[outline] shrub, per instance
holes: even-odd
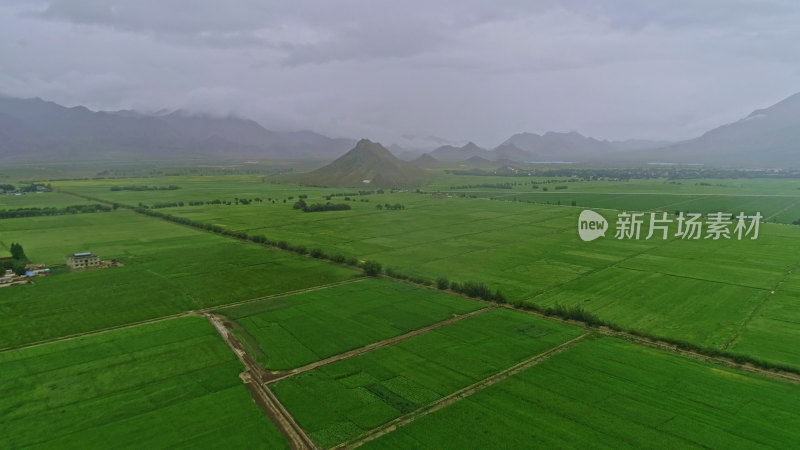
[[[380,263],[373,261],[365,261],[362,265],[362,269],[364,270],[364,274],[368,276],[376,276],[380,274],[382,267]]]

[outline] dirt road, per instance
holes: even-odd
[[[227,328],[221,318],[209,313],[204,314],[245,367],[245,372],[240,376],[251,392],[255,401],[265,412],[269,416],[285,437],[293,449],[318,449],[314,442],[283,406],[269,389],[260,381],[262,371],[251,357],[247,355],[242,346]]]

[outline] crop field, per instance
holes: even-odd
[[[521,184],[510,191],[496,188],[491,196],[519,196],[517,190],[530,188],[530,181],[499,177],[467,177],[446,175],[435,185],[451,197],[408,192],[355,196],[352,210],[308,214],[290,208],[293,201],[244,205],[205,205],[161,209],[171,214],[240,231],[354,257],[375,260],[402,273],[432,279],[443,276],[452,281],[480,280],[493,289],[500,289],[508,298],[547,306],[578,305],[604,319],[637,330],[800,367],[800,360],[792,345],[800,340],[794,332],[785,336],[792,344],[771,347],[747,346],[747,340],[771,339],[772,333],[758,318],[780,305],[781,282],[800,260],[793,247],[800,237],[800,227],[762,223],[759,240],[683,241],[679,239],[615,240],[610,232],[606,238],[586,244],[578,239],[576,231],[577,216],[582,209],[479,198],[461,198],[448,187],[464,184],[509,181]],[[756,207],[766,216],[799,199],[797,180],[681,180],[678,185],[649,179],[626,182],[568,182],[568,191],[586,191],[581,195],[599,196],[612,208],[648,209],[648,202],[664,195],[675,196],[672,200],[689,202],[687,208],[666,208],[671,213],[677,209],[694,212],[725,207],[753,214]],[[227,182],[219,178],[207,189],[233,196],[236,188],[252,196],[259,192],[283,192],[281,200],[305,192],[311,202],[338,191],[334,189],[306,188],[271,184],[237,177]],[[109,180],[105,184],[77,182],[63,189],[84,193],[90,191],[108,200],[138,192],[109,191]],[[201,193],[202,185],[173,181],[202,199],[213,195]],[[401,211],[379,211],[373,206],[378,203],[400,203],[407,207]],[[180,196],[184,188],[172,191],[146,191],[151,195]],[[612,224],[617,216],[615,210],[600,210]],[[133,185],[148,182],[126,180]],[[530,195],[557,195],[550,192]]]
[[[496,309],[436,329],[389,346],[280,381],[273,386],[276,394],[299,422],[320,445],[327,447],[353,438],[392,419],[435,401],[451,393],[578,336],[584,332],[580,329],[551,322],[506,309]]]
[[[0,211],[22,208],[44,208],[48,207],[61,208],[73,205],[82,205],[95,203],[66,194],[55,192],[44,192],[42,193],[30,193],[23,195],[18,195],[0,194]]]
[[[540,363],[455,403],[419,418],[407,425],[366,444],[365,448],[489,448],[499,442],[510,448],[555,448],[559,447],[628,448],[793,448],[800,438],[800,392],[795,385],[696,361],[611,338],[600,338],[584,341]]]
[[[126,211],[118,212],[0,220],[0,239],[5,245],[21,241],[31,261],[52,264],[64,264],[64,255],[77,251],[93,251],[103,259],[118,258],[125,266],[81,272],[56,271],[55,276],[35,278],[34,283],[0,290],[0,349],[123,324],[346,280],[356,275],[355,271],[344,267],[323,263],[313,259],[220,237]]]
[[[573,343],[586,329],[487,304],[447,292],[385,278],[363,278],[359,270],[138,214],[124,206],[147,206],[159,212],[346,257],[377,261],[399,273],[431,280],[483,282],[515,303],[549,307],[575,307],[621,327],[800,369],[800,284],[797,248],[800,226],[762,223],[759,240],[616,240],[612,228],[619,210],[760,212],[774,221],[792,222],[800,204],[800,183],[794,180],[562,181],[568,188],[555,190],[558,180],[442,175],[422,192],[388,190],[361,195],[354,189],[306,187],[275,183],[271,176],[177,176],[52,182],[57,192],[0,197],[0,208],[88,205],[86,196],[124,205],[114,212],[0,220],[0,253],[6,256],[11,242],[21,242],[32,262],[56,265],[53,276],[36,278],[29,284],[0,290],[0,447],[96,447],[106,435],[147,446],[242,446],[276,448],[298,442],[251,381],[261,374],[262,390],[270,389],[298,424],[299,432],[324,447],[349,442],[401,418],[399,428],[365,444],[377,448],[485,448],[502,441],[509,446],[556,446],[643,447],[658,441],[668,447],[790,447],[797,437],[796,385],[608,337],[595,336]],[[606,238],[584,243],[577,236],[577,217],[584,208],[594,208],[613,225]],[[118,258],[123,266],[75,273],[60,267],[67,253],[90,250],[105,259]],[[307,213],[291,208],[302,195],[308,203],[347,203],[351,210]],[[572,345],[521,371],[505,371],[568,342]],[[247,353],[244,367],[223,340]],[[511,189],[480,188],[480,184],[514,182]],[[209,311],[216,328],[190,311]],[[447,397],[465,388],[473,389],[466,398]],[[534,191],[529,181],[548,182]],[[99,334],[84,333],[118,327]]]
[[[735,179],[731,180],[699,179],[672,181],[654,180],[606,181],[580,181],[548,178],[463,176],[445,175],[428,188],[457,194],[464,193],[482,198],[490,198],[556,205],[575,205],[580,207],[638,211],[665,211],[671,213],[678,211],[706,213],[722,211],[736,214],[742,211],[750,213],[759,212],[770,222],[791,223],[800,218],[800,184],[797,180]],[[464,188],[469,185],[477,186],[512,183],[511,189],[488,189],[481,187]],[[532,182],[542,183],[534,190]]]
[[[288,448],[279,431],[253,402],[248,391],[239,378],[241,363],[219,338],[215,330],[203,317],[191,317],[171,320],[98,334],[79,339],[0,353],[0,448],[101,448],[113,441],[114,447],[161,448],[169,447],[218,448],[245,447]]]
[[[288,370],[337,354],[430,325],[487,306],[479,302],[387,279],[368,279],[360,282],[222,309],[220,312],[237,324],[233,331],[259,364],[268,370]]]
[[[738,333],[729,341],[731,350],[742,354],[758,354],[767,359],[783,364],[796,366],[800,365],[800,315],[800,304],[797,299],[800,298],[800,278],[794,273],[781,283],[775,294],[768,297],[753,313],[743,325]]]

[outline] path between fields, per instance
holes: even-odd
[[[369,279],[365,277],[360,278],[351,279],[280,293],[213,306],[206,308],[178,313],[170,315],[98,329],[70,335],[53,338],[41,341],[8,347],[0,349],[0,353],[16,350],[26,349],[57,342],[67,341],[75,339],[109,332],[183,317],[194,316],[220,309],[224,309],[249,303],[316,291],[347,284],[360,282]]]
[[[365,346],[320,360],[301,367],[278,373],[265,372],[263,380],[268,384],[272,384],[281,380],[301,374],[318,368],[322,366],[354,357],[370,352],[379,348],[395,344],[424,333],[459,321],[497,308],[497,306],[491,305],[484,308],[464,314],[458,315],[446,320],[439,322],[384,340],[372,343]]]
[[[203,314],[214,327],[245,367],[245,372],[240,376],[251,392],[255,402],[260,406],[280,430],[293,449],[318,449],[314,442],[284,407],[270,390],[259,381],[262,371],[253,359],[249,357],[241,344],[230,332],[223,322],[223,319],[210,313]]]
[[[769,300],[791,276],[798,265],[793,265],[787,272],[784,277],[777,282],[772,288],[766,292],[761,300],[745,318],[730,338],[722,348],[724,350],[728,350],[740,337],[741,333]]]
[[[572,347],[592,334],[590,331],[517,364],[511,367],[442,398],[422,408],[397,418],[387,423],[365,433],[349,442],[340,444],[332,448],[339,449],[352,449],[378,438],[408,424],[421,417],[434,412],[472,395],[524,370],[536,365],[547,359]]]

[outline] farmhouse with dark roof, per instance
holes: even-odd
[[[73,270],[80,269],[84,269],[98,267],[100,264],[100,260],[98,256],[90,252],[83,252],[81,253],[74,253],[67,256],[66,262],[68,267]]]

